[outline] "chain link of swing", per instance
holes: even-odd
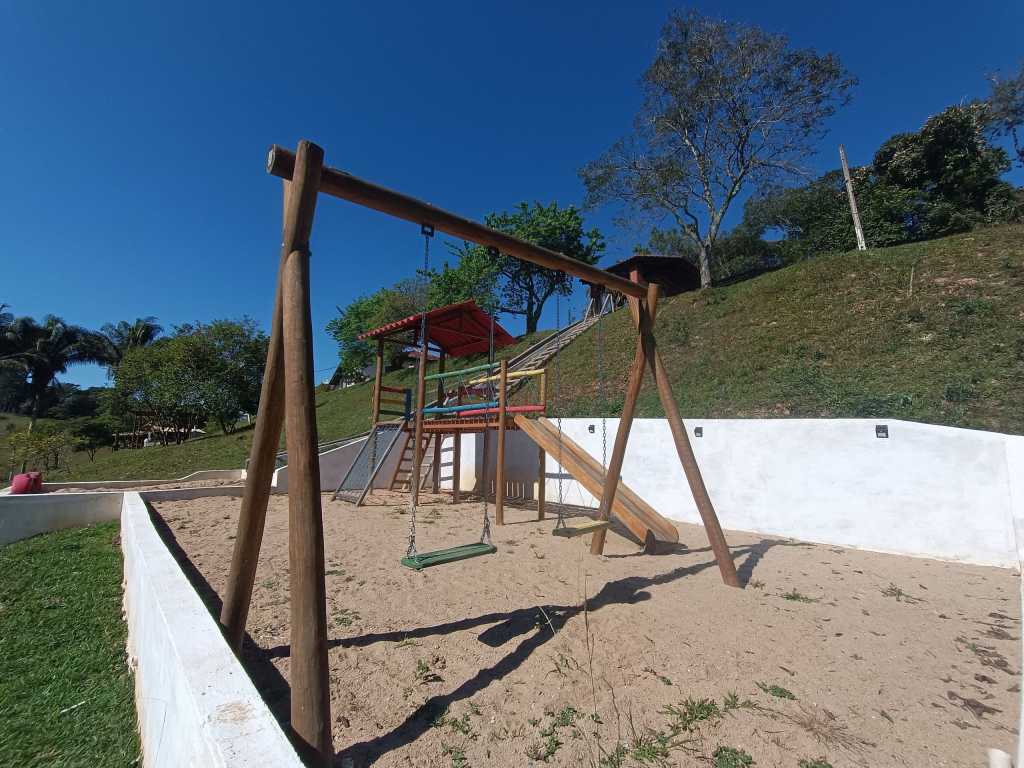
[[[419,337],[421,345],[421,352],[425,355],[421,365],[426,365],[425,353],[426,349],[427,315],[429,308],[428,294],[430,261],[430,242],[434,235],[434,226],[427,224],[421,224],[421,233],[424,237],[423,281],[424,287]],[[416,522],[417,506],[415,502],[415,494],[411,494],[409,507],[410,519],[406,556],[415,558],[419,555],[416,545]],[[480,543],[492,544],[488,504],[487,487],[481,487],[483,518]],[[488,362],[493,365],[494,359],[494,331],[495,323],[493,306],[489,311],[490,321],[488,344]],[[485,427],[483,433],[482,462],[485,475],[488,456],[488,441],[489,429]],[[495,390],[494,381],[488,376],[488,388],[492,401]],[[417,475],[411,479],[418,486],[421,480]],[[416,403],[419,409],[424,408],[425,403]],[[413,448],[419,454],[421,446],[417,445]]]

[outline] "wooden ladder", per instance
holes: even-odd
[[[415,466],[413,448],[415,439],[413,433],[407,432],[400,457],[390,482],[389,489],[409,492],[412,488],[412,479]],[[425,433],[421,436],[421,475],[419,479],[419,489],[424,490],[431,475],[433,464],[433,453],[430,449],[436,435]]]

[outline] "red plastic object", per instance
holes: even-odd
[[[35,492],[35,482],[31,476],[27,473],[22,473],[14,476],[11,481],[11,494],[26,494]]]

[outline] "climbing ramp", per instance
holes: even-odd
[[[352,464],[346,473],[334,494],[333,499],[340,499],[360,505],[371,488],[376,477],[403,430],[404,422],[380,423],[371,431]]]
[[[562,433],[546,418],[531,419],[521,414],[515,416],[515,423],[527,436],[553,458],[595,498],[601,498],[606,475],[603,466],[578,444]],[[677,543],[679,539],[678,531],[672,523],[655,510],[620,480],[611,512],[642,542],[646,541],[649,532],[659,541]]]

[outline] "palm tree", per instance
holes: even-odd
[[[104,353],[100,335],[79,326],[71,325],[54,316],[46,316],[41,325],[29,316],[14,319],[0,329],[0,364],[22,368],[28,379],[31,404],[29,431],[33,429],[38,418],[43,395],[56,380],[57,375],[65,373],[70,365],[91,363],[110,364]]]
[[[101,343],[103,348],[102,355],[106,358],[106,362],[112,372],[119,364],[127,352],[131,349],[148,346],[160,335],[163,329],[158,323],[156,317],[137,318],[134,322],[122,321],[115,324],[105,324],[100,330]]]

